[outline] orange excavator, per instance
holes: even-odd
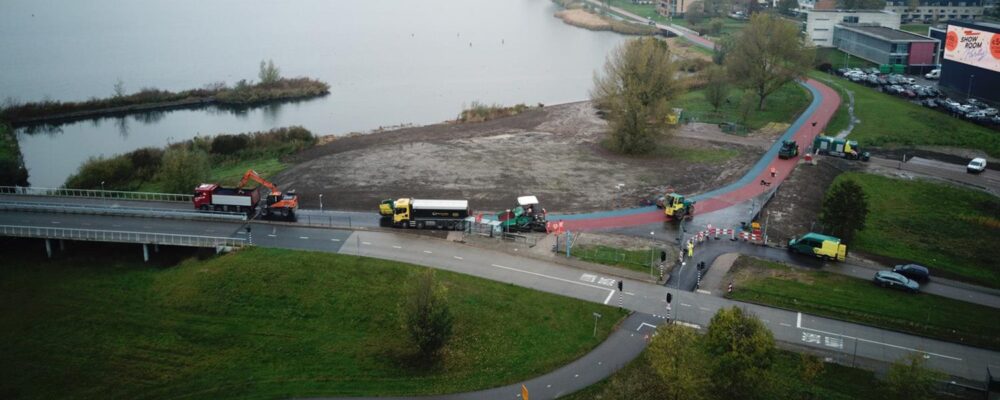
[[[237,188],[238,190],[242,190],[251,179],[270,190],[270,192],[266,197],[265,203],[260,214],[263,219],[271,219],[293,221],[297,220],[295,213],[298,208],[298,197],[294,190],[282,193],[277,186],[263,178],[252,169],[245,173]]]

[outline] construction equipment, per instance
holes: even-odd
[[[781,159],[790,159],[798,156],[799,152],[799,148],[795,140],[786,140],[782,142],[782,145],[778,153],[778,157]]]
[[[693,214],[693,210],[695,202],[686,200],[683,196],[676,193],[667,193],[664,197],[657,199],[656,204],[658,207],[663,208],[666,216],[678,221],[689,215]]]
[[[839,238],[834,237],[817,233],[810,232],[805,234],[800,237],[790,239],[788,243],[788,250],[793,253],[817,256],[817,258],[826,259],[833,261],[844,261],[846,258],[847,246],[841,243]]]
[[[467,200],[434,200],[402,198],[395,200],[388,199],[382,201],[379,206],[380,216],[380,226],[387,227],[412,228],[420,229],[429,228],[452,230],[463,230],[465,226],[465,220],[471,213]]]
[[[826,154],[853,160],[869,161],[870,157],[870,153],[862,150],[856,141],[820,135],[815,138],[813,145],[814,152],[818,154]]]
[[[226,188],[216,184],[201,184],[195,190],[193,201],[195,208],[202,210],[208,210],[238,212],[245,212],[252,217],[260,201],[259,188],[248,189],[244,188],[251,179],[270,190],[265,199],[265,204],[261,212],[261,218],[292,221],[296,221],[295,211],[298,207],[298,198],[294,191],[283,193],[272,183],[261,177],[252,169],[246,172],[236,188]]]
[[[540,206],[536,196],[522,196],[517,199],[518,205],[513,209],[497,214],[497,219],[500,223],[501,228],[508,232],[546,232],[546,216],[547,212]]]

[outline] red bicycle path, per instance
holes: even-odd
[[[799,162],[801,156],[783,160],[776,156],[783,140],[795,140],[801,148],[808,147],[814,139],[826,126],[841,103],[840,95],[832,88],[812,79],[799,82],[811,92],[813,99],[810,105],[750,170],[739,180],[731,184],[712,191],[688,197],[696,202],[694,209],[694,216],[720,210],[745,202],[762,193],[761,182],[767,182],[769,187],[776,188],[786,179]],[[633,226],[668,221],[662,210],[653,206],[638,208],[571,215],[550,215],[550,230],[586,231]]]

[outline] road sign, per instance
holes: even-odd
[[[528,390],[525,385],[522,384],[522,386],[521,391],[523,400],[529,400],[529,395]]]

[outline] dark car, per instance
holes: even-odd
[[[896,265],[892,271],[918,282],[927,282],[930,278],[929,270],[925,267],[917,264],[906,264],[904,265]]]
[[[898,273],[891,271],[880,271],[875,273],[873,280],[874,284],[884,287],[889,287],[904,290],[913,293],[919,292],[919,284],[916,282]]]
[[[936,100],[932,98],[929,98],[922,101],[922,105],[929,108],[935,108],[939,105],[938,104]]]

